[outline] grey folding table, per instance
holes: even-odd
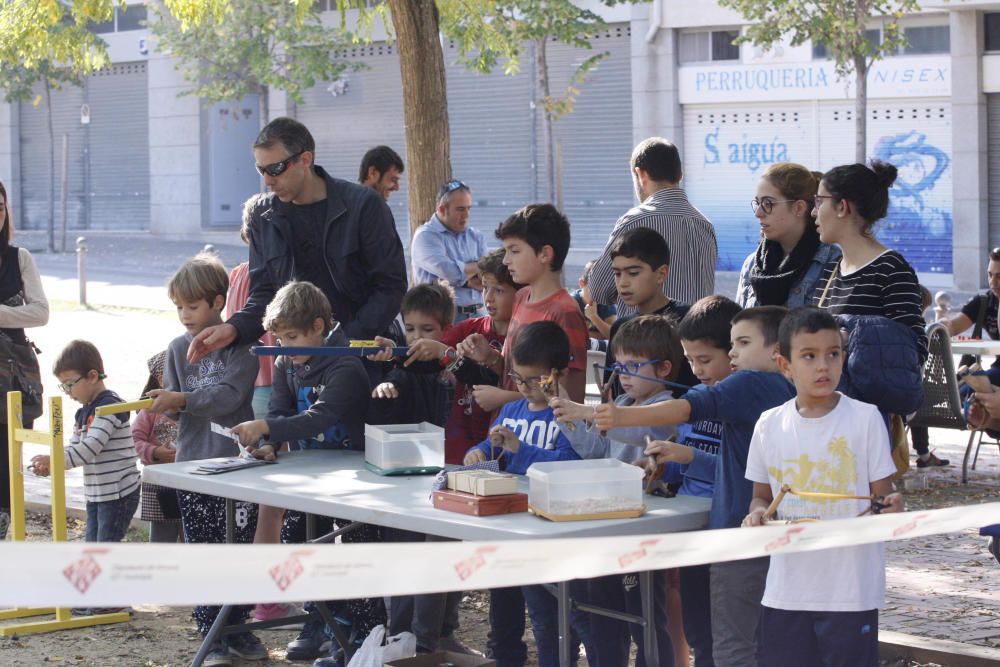
[[[191,474],[203,461],[148,466],[143,471],[145,482],[227,499],[227,540],[231,539],[235,501],[251,502],[352,521],[408,530],[455,540],[529,539],[652,534],[695,530],[706,526],[710,499],[686,497],[665,498],[646,496],[646,513],[635,519],[562,522],[552,522],[524,513],[478,517],[434,509],[430,500],[431,480],[428,476],[380,476],[365,469],[362,452],[316,450],[282,454],[276,464],[213,475]],[[650,571],[639,574],[644,617],[638,618],[585,605],[578,605],[584,610],[643,624],[646,655],[652,658],[649,664],[656,664],[655,634],[651,627],[653,603]],[[558,603],[561,665],[569,666],[569,614],[571,604],[568,581],[555,584]],[[221,633],[229,610],[224,608],[206,639],[205,647]],[[521,478],[518,483],[527,491],[528,479]],[[201,665],[200,652],[193,666]],[[330,541],[329,534],[319,540]]]

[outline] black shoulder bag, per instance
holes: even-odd
[[[6,393],[18,390],[22,395],[22,424],[28,426],[43,413],[43,387],[41,379],[39,363],[36,354],[42,352],[26,337],[24,343],[18,342],[5,332],[0,331],[0,393],[4,397],[0,401],[0,423],[9,423],[7,408]],[[16,251],[13,256],[16,263],[18,280],[21,281],[21,291],[6,300],[3,304],[10,307],[23,306],[25,302],[18,255]]]

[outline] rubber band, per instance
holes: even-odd
[[[692,387],[651,376],[644,375],[636,373],[631,373],[617,369],[605,366],[596,363],[592,366],[601,370],[614,372],[621,376],[633,377],[645,380],[653,381],[672,388],[686,390],[690,390]]]

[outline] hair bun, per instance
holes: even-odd
[[[889,189],[897,178],[897,168],[891,163],[878,160],[872,160],[870,166],[876,177],[878,185],[882,188]]]

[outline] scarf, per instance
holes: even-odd
[[[808,268],[820,245],[817,227],[808,220],[802,236],[790,254],[785,255],[779,243],[763,238],[755,253],[754,262],[750,272],[750,284],[755,294],[757,305],[783,305],[787,303],[790,290]]]

